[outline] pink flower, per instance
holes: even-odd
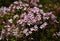
[[[22,18],[26,15],[25,11],[24,13],[20,15],[20,18]]]
[[[24,29],[23,32],[25,35],[29,35],[28,31],[30,31],[28,29]]]
[[[45,22],[39,27],[42,29],[46,27],[47,26],[47,22]]]
[[[17,22],[18,24],[22,24],[23,22],[22,18],[21,20],[18,20]]]
[[[34,30],[33,26],[31,29],[30,27],[30,31],[34,31]]]

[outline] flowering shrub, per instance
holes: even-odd
[[[27,2],[17,1],[16,1],[8,7],[1,7],[0,10],[0,23],[1,31],[0,40],[2,40],[7,39],[5,40],[9,41],[9,37],[8,39],[9,36],[14,36],[16,38],[21,37],[21,38],[25,36],[26,37],[27,37],[35,32],[45,29],[49,27],[49,25],[53,25],[55,28],[56,24],[60,23],[56,20],[56,17],[52,11],[48,12],[45,12],[41,9],[39,9],[43,6],[41,5],[39,5],[36,3],[40,1],[38,0],[30,0],[30,3],[29,0],[25,1]],[[30,40],[26,40],[24,41],[28,41]],[[32,40],[34,39],[32,38],[31,38]],[[29,39],[30,39],[30,38],[29,37]],[[12,40],[11,39],[11,41],[12,41]],[[18,40],[17,39],[17,41],[18,41]],[[22,40],[21,39],[21,41],[22,41]]]

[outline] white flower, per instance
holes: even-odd
[[[37,29],[39,27],[36,25],[34,25],[34,28]]]
[[[16,7],[17,6],[13,6],[13,11]]]
[[[29,34],[32,34],[32,31],[29,31]]]
[[[20,8],[20,6],[17,6],[16,9],[19,10]]]
[[[39,7],[42,7],[42,4],[40,4]]]
[[[18,27],[13,30],[13,34],[15,37],[18,33]]]
[[[13,5],[12,3],[9,7],[10,10]]]
[[[33,38],[30,39],[33,40]]]
[[[55,33],[51,36],[55,36],[57,34]]]
[[[25,10],[28,8],[24,7],[24,11]]]
[[[17,35],[17,34],[18,33],[13,31],[13,34],[14,36]]]
[[[28,29],[24,29],[23,32],[25,35],[28,31]]]
[[[2,39],[1,35],[0,37],[0,41]]]
[[[11,29],[12,28],[7,28],[7,31],[10,31]]]
[[[10,26],[11,25],[7,25],[8,29]]]
[[[18,15],[14,15],[13,19],[17,18],[18,17],[20,16]]]
[[[8,22],[12,23],[13,20],[11,19],[9,19]]]
[[[29,31],[28,29],[24,29],[23,32],[27,37],[29,34],[28,30]]]
[[[39,12],[39,8],[35,7],[34,8],[35,12]]]
[[[18,4],[18,1],[15,1],[14,4]]]
[[[56,33],[59,37],[60,35],[60,31],[57,33]]]
[[[28,23],[26,24],[30,26],[32,24]]]
[[[43,16],[46,16],[46,13],[43,13]]]
[[[50,18],[51,17],[47,17],[43,16],[44,21],[45,20]]]
[[[48,22],[44,22],[40,27],[42,29],[46,27],[47,23]]]
[[[27,36],[30,34],[28,33],[24,34]]]
[[[30,5],[25,3],[24,6],[24,7],[28,6],[27,7]]]
[[[30,27],[30,31],[34,31],[34,30],[33,26],[31,29]]]
[[[38,26],[36,25],[34,25],[34,31],[37,31],[38,30]]]
[[[33,18],[32,22],[36,22],[38,20],[34,19]]]
[[[3,30],[2,28],[2,34],[6,33],[5,32],[4,28]]]
[[[3,12],[4,14],[8,13],[6,11],[8,10],[6,9],[8,8],[4,7]]]
[[[22,24],[23,22],[23,20],[18,20],[17,22],[18,24]]]
[[[44,14],[43,10],[41,9],[40,8],[40,13],[43,14]]]

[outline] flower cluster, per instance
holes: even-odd
[[[0,16],[2,16],[9,13],[13,11],[13,12],[17,9],[22,9],[24,7],[30,6],[28,4],[24,3],[23,4],[20,0],[20,2],[16,1],[15,2],[8,7],[9,8],[5,7],[1,7],[0,10]]]
[[[47,25],[49,25],[49,22],[51,24],[53,23],[53,24],[58,21],[56,21],[56,18],[55,15],[52,12],[45,12],[42,9],[39,8],[40,5],[36,6],[38,1],[39,2],[39,0],[36,0],[34,1],[34,0],[31,0],[30,4],[29,3],[23,3],[22,1],[16,1],[7,8],[7,7],[2,7],[0,8],[0,17],[4,17],[4,15],[7,15],[7,16],[11,14],[11,12],[16,12],[16,10],[19,10],[20,11],[23,10],[24,12],[21,13],[20,14],[17,14],[17,13],[15,14],[15,13],[12,13],[12,14],[14,14],[13,16],[12,16],[13,18],[9,18],[6,20],[3,19],[3,22],[2,19],[0,21],[2,21],[1,23],[3,23],[4,27],[7,29],[4,29],[2,27],[1,36],[0,36],[1,38],[4,38],[4,36],[12,35],[16,37],[18,36],[23,36],[26,35],[27,36],[33,33],[33,32],[38,31],[38,29],[43,29],[46,28]],[[32,7],[30,6],[31,3],[32,5],[35,5]],[[16,23],[15,25],[13,21],[15,21]],[[34,3],[33,3],[34,2]],[[17,20],[16,20],[17,19]],[[16,21],[15,20],[16,20]],[[39,25],[39,26],[38,26]]]
[[[46,28],[47,25],[48,25],[48,21],[47,20],[48,20],[53,23],[56,22],[56,17],[52,14],[52,12],[47,12],[47,13],[43,12],[44,11],[38,8],[38,7],[28,8],[27,14],[25,11],[23,14],[20,15],[20,19],[17,21],[18,24],[24,26],[25,28],[24,28],[23,33],[29,35],[29,32],[31,32],[32,33],[33,31],[37,31],[40,28],[40,29]],[[35,25],[32,28],[31,25]],[[30,30],[26,29],[29,28]],[[27,25],[28,27],[25,27]],[[39,28],[38,25],[39,25]],[[53,21],[53,22],[52,21]],[[30,28],[29,27],[30,27]],[[27,34],[28,33],[28,34]]]

